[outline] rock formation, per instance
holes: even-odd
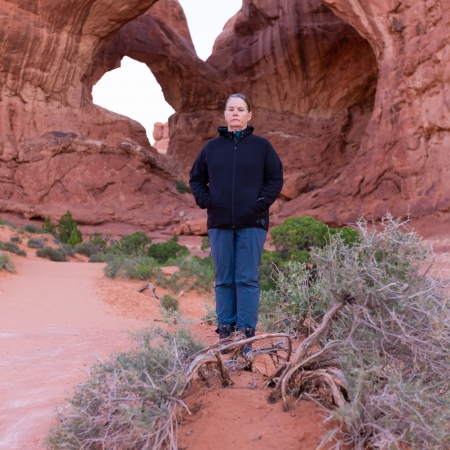
[[[155,141],[153,146],[159,153],[163,154],[167,154],[167,150],[169,146],[169,131],[168,122],[163,124],[160,122],[154,123],[153,137]]]
[[[293,201],[292,210],[309,208],[319,211],[319,216],[329,222],[339,223],[356,220],[360,215],[379,217],[389,209],[396,216],[421,217],[425,216],[444,217],[450,210],[448,150],[450,146],[450,37],[448,31],[450,23],[450,3],[438,0],[416,2],[409,0],[373,0],[350,2],[343,0],[324,0],[338,16],[354,27],[371,45],[377,58],[379,74],[374,110],[358,153],[338,178],[308,198],[303,198]]]
[[[84,223],[122,221],[159,229],[187,220],[195,222],[204,214],[196,209],[191,196],[176,193],[175,180],[185,178],[195,156],[207,140],[215,136],[217,125],[223,124],[221,108],[231,92],[244,92],[253,100],[255,132],[271,140],[283,160],[286,171],[286,184],[276,208],[280,218],[305,212],[335,225],[355,220],[363,214],[379,218],[389,209],[396,215],[444,215],[450,210],[450,197],[446,192],[447,165],[449,84],[447,26],[450,20],[450,7],[437,0],[416,3],[409,0],[369,0],[365,1],[325,0],[244,0],[242,8],[228,23],[216,41],[212,55],[205,63],[196,56],[182,9],[176,0],[129,0],[126,5],[108,0],[77,0],[69,3],[0,0],[0,211],[17,211],[28,217],[59,216],[69,208],[77,220]],[[142,125],[92,104],[91,89],[104,73],[118,67],[125,55],[147,64],[162,87],[165,98],[177,112],[169,120],[170,144],[165,157],[150,146]]]
[[[175,191],[175,182],[160,163],[159,156],[151,146],[141,125],[125,117],[110,112],[94,105],[91,98],[91,82],[96,76],[93,60],[121,27],[146,11],[156,0],[133,0],[123,3],[106,0],[78,0],[68,3],[0,0],[0,210],[19,212],[27,217],[43,217],[47,215],[57,218],[69,208],[77,220],[83,223],[100,223],[106,221],[124,221],[143,225],[149,229],[162,228],[173,222],[176,209],[187,202]]]

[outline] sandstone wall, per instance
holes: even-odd
[[[286,171],[286,186],[277,208],[278,221],[287,216],[306,213],[335,224],[353,221],[362,215],[378,218],[390,209],[395,215],[445,216],[450,208],[450,197],[447,193],[449,124],[449,71],[448,67],[450,6],[438,0],[419,2],[405,0],[244,0],[242,8],[228,23],[215,44],[212,56],[205,62],[196,56],[182,9],[176,0],[131,0],[124,4],[110,0],[78,0],[71,3],[0,0],[0,211],[18,211],[28,217],[58,216],[70,208],[77,220],[90,224],[111,220],[142,224],[150,229],[167,227],[184,220],[200,218],[202,213],[196,209],[190,196],[176,193],[175,179],[186,177],[193,160],[206,141],[216,135],[216,127],[224,123],[221,110],[228,95],[241,91],[253,99],[255,132],[270,139],[282,157]],[[150,145],[142,125],[92,104],[91,87],[109,70],[117,68],[125,55],[147,64],[162,87],[166,99],[177,112],[169,119],[170,144],[167,156],[159,155]]]

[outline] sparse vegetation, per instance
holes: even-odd
[[[42,230],[47,233],[54,235],[56,235],[56,227],[51,221],[51,220],[50,216],[47,216],[42,226]]]
[[[144,280],[150,278],[159,270],[160,270],[156,262],[151,258],[144,256],[140,256],[130,257],[126,255],[112,253],[114,254],[109,254],[103,255],[107,264],[104,269],[104,274],[109,278],[113,278],[120,276],[125,278],[140,279]]]
[[[273,239],[273,244],[277,250],[273,251],[263,251],[262,259],[260,267],[260,283],[263,290],[275,289],[275,284],[273,276],[276,271],[283,272],[289,261],[294,261],[308,264],[311,263],[310,253],[312,249],[324,247],[337,234],[341,235],[344,243],[350,245],[357,240],[359,235],[357,231],[347,227],[341,228],[330,228],[322,222],[306,216],[306,217],[289,218],[285,220],[281,226],[274,227],[270,232]]]
[[[303,313],[309,314],[316,323],[313,331],[299,346],[294,355],[273,380],[277,386],[271,396],[272,402],[282,396],[286,409],[290,404],[289,395],[313,398],[322,403],[339,425],[329,432],[322,443],[335,442],[335,448],[351,447],[356,449],[377,448],[447,449],[450,437],[450,397],[448,375],[448,367],[450,360],[450,302],[448,282],[433,278],[426,266],[430,252],[421,242],[420,237],[400,222],[388,217],[383,223],[383,229],[380,233],[363,222],[359,223],[360,238],[349,247],[339,235],[332,237],[330,244],[310,252],[315,274],[312,279],[302,265],[290,266],[291,273],[281,280],[278,293],[288,306],[291,299],[297,304],[297,297],[308,306]],[[300,321],[304,315],[294,310],[294,316]],[[282,321],[286,318],[286,308],[279,316]]]
[[[143,231],[139,231],[134,233],[125,235],[114,245],[112,245],[104,250],[105,254],[111,254],[131,256],[143,256],[147,253],[147,249],[151,242],[151,238],[147,236]]]
[[[46,242],[42,239],[34,238],[30,239],[29,238],[27,245],[30,248],[37,249],[41,249],[45,247],[46,246]]]
[[[201,250],[204,251],[205,251],[210,248],[210,238],[208,236],[204,236],[202,239]]]
[[[27,233],[32,233],[36,234],[41,232],[41,229],[35,225],[33,224],[28,224],[23,227],[24,231],[29,232]]]
[[[75,245],[74,249],[76,253],[77,253],[90,257],[97,253],[98,251],[96,246],[90,242],[83,242]]]
[[[82,237],[81,233],[78,229],[76,221],[74,220],[70,211],[67,211],[60,219],[58,222],[58,238],[61,243],[70,245],[73,247],[77,244],[82,242]]]
[[[176,190],[181,194],[187,193],[191,193],[190,187],[185,184],[184,180],[178,180],[176,184]]]
[[[18,244],[18,243],[22,243],[22,238],[19,236],[15,235],[10,237],[10,242]]]
[[[179,300],[176,298],[168,294],[165,294],[160,300],[161,307],[167,310],[176,311],[178,311],[179,305]]]
[[[51,261],[60,262],[67,262],[67,260],[61,249],[55,249],[49,246],[37,250],[36,253],[37,256],[43,258],[47,258],[51,260]]]
[[[113,355],[105,362],[99,361],[90,372],[87,382],[78,385],[72,398],[68,399],[68,407],[58,412],[55,424],[47,437],[46,444],[49,450],[78,449],[128,449],[177,450],[177,428],[176,413],[179,408],[185,406],[180,400],[186,388],[187,382],[186,367],[190,357],[202,349],[202,345],[193,338],[187,329],[179,328],[176,333],[165,332],[159,329],[141,331],[135,335],[137,346],[131,350]]]
[[[186,246],[178,245],[178,236],[174,235],[170,241],[151,245],[148,250],[148,256],[154,259],[161,264],[172,262],[178,258],[182,258],[188,255],[189,251]]]
[[[0,252],[0,270],[5,270],[9,272],[15,272],[15,269],[12,261],[8,254],[3,252]]]
[[[0,241],[0,250],[7,251],[14,254],[21,256],[25,256],[27,255],[25,251],[20,249],[17,244],[16,244],[12,242],[4,242]]]

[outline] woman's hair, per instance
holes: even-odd
[[[229,102],[232,98],[239,98],[243,100],[246,104],[249,112],[251,111],[251,105],[249,99],[244,95],[240,93],[235,93],[237,94],[232,94],[228,99],[225,105],[225,110]]]

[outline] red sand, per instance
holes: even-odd
[[[86,371],[94,362],[96,357],[106,358],[112,351],[127,349],[130,345],[128,331],[153,324],[155,318],[159,318],[159,302],[150,296],[148,290],[141,294],[136,291],[143,281],[109,280],[103,276],[103,265],[84,262],[56,263],[38,258],[22,244],[28,253],[27,257],[12,256],[17,274],[0,273],[0,450],[39,450],[44,448],[42,442],[52,422],[56,405],[62,405],[74,385],[86,379]],[[262,388],[262,380],[256,373],[242,372],[231,372],[236,385],[225,390],[215,384],[209,389],[201,382],[195,382],[186,400],[188,406],[201,405],[200,410],[191,416],[187,414],[180,428],[180,449],[196,450],[237,448],[248,449],[287,449],[310,450],[316,448],[323,432],[320,411],[313,403],[302,402],[288,413],[283,412],[281,401],[272,406],[267,403],[268,390]],[[204,298],[189,293],[179,298],[183,316],[195,322],[191,327],[207,344],[217,339],[213,327],[200,325],[200,318],[204,313]],[[9,240],[10,232],[6,227],[0,230],[1,240]],[[157,288],[157,293],[162,295],[164,290]]]

